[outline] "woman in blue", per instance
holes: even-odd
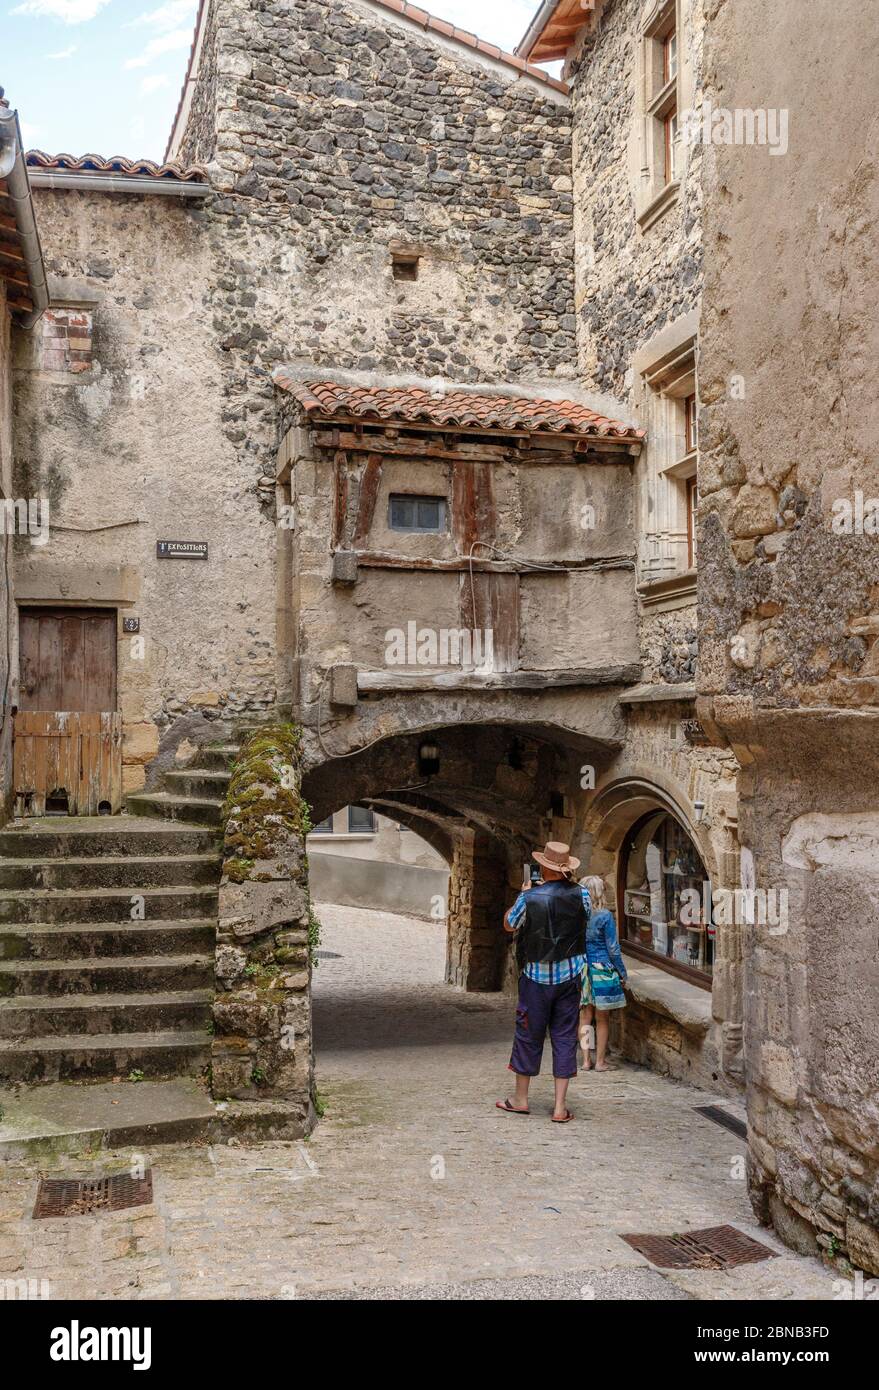
[[[579,1035],[584,1058],[584,1070],[591,1070],[593,1065],[590,1054],[594,1041],[595,1051],[594,1069],[599,1072],[607,1071],[606,1054],[609,1029],[609,1011],[625,1007],[627,1001],[624,992],[627,981],[627,974],[620,948],[614,915],[606,908],[604,880],[597,875],[580,880],[581,886],[588,890],[593,905],[587,929],[587,964],[582,976],[582,985]]]

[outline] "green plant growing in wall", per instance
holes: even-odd
[[[308,940],[309,962],[313,968],[317,968],[317,953],[320,943],[322,927],[320,922],[310,904],[308,923]]]

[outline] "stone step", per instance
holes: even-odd
[[[208,1033],[212,1014],[213,991],[208,989],[171,991],[153,994],[111,994],[55,997],[46,995],[20,996],[0,999],[0,1039],[24,1040],[37,1036],[76,1034],[94,1035],[156,1032],[174,1030]]]
[[[128,887],[98,888],[88,892],[77,889],[25,889],[0,891],[0,924],[50,923],[131,922],[138,920],[131,915],[142,906],[142,920],[147,924],[162,920],[215,917],[218,906],[218,888],[212,885],[191,887],[165,887],[132,889]]]
[[[121,815],[113,817],[55,817],[21,821],[6,826],[0,833],[0,857],[33,860],[52,857],[57,859],[132,855],[138,857],[158,855],[184,855],[219,854],[219,837],[206,826],[178,821],[165,823],[152,817]]]
[[[136,993],[151,994],[163,992],[212,988],[214,984],[214,958],[212,954],[169,955],[41,960],[0,961],[0,997],[6,998],[32,995],[76,997],[104,994]]]
[[[190,799],[222,800],[225,796],[230,780],[230,773],[226,770],[212,770],[199,767],[189,769],[170,771],[164,774],[164,788],[174,796]]]
[[[119,855],[72,857],[62,859],[57,857],[0,859],[0,891],[5,889],[129,887],[133,891],[142,888],[169,886],[189,887],[217,884],[220,872],[220,861],[217,853],[204,853],[196,855]]]
[[[222,745],[205,745],[200,748],[198,754],[198,763],[206,769],[215,770],[223,770],[228,773],[240,753],[240,746],[233,744],[226,744]]]
[[[216,922],[209,918],[193,918],[186,920],[169,920],[123,923],[106,922],[82,924],[30,923],[13,926],[0,925],[0,961],[72,960],[125,958],[137,955],[155,957],[163,955],[207,954],[214,950],[216,937]]]
[[[202,825],[219,827],[221,823],[222,799],[185,797],[168,792],[130,794],[126,799],[129,810],[138,815]]]
[[[133,1078],[131,1074],[136,1071],[151,1077],[168,1077],[190,1074],[208,1065],[210,1057],[210,1037],[204,1032],[164,1032],[105,1035],[72,1034],[59,1036],[38,1036],[23,1040],[0,1040],[0,1079],[6,1082],[33,1084],[113,1076]]]
[[[220,1138],[221,1117],[202,1084],[194,1078],[177,1078],[160,1081],[93,1083],[85,1085],[48,1084],[30,1089],[0,1091],[0,1162],[36,1162],[126,1148],[149,1152],[155,1144],[203,1141]]]

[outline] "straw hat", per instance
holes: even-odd
[[[580,867],[581,860],[570,856],[570,846],[560,842],[548,842],[542,851],[533,850],[532,855],[533,859],[543,867],[565,873],[572,873]]]

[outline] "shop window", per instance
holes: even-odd
[[[370,809],[359,806],[348,806],[348,833],[375,833],[376,828],[375,815]]]
[[[391,530],[421,533],[438,533],[447,531],[446,508],[446,498],[401,494],[391,496],[389,504],[389,525]]]
[[[682,825],[671,815],[659,809],[638,821],[626,837],[620,864],[622,942],[630,952],[677,973],[704,982],[710,980],[714,964],[715,930],[711,917],[711,888],[707,873],[696,846]]]

